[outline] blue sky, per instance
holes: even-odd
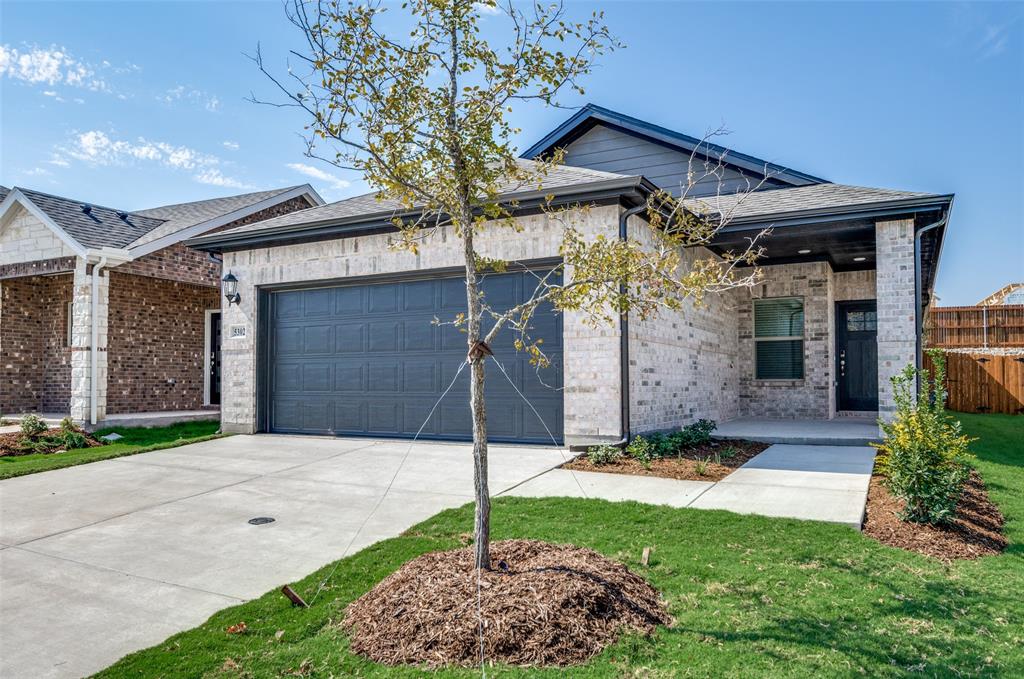
[[[936,290],[943,304],[971,304],[1010,281],[1024,279],[1024,5],[1017,3],[750,3],[614,2],[605,4],[608,24],[628,47],[605,58],[587,84],[587,97],[566,100],[570,105],[592,102],[694,135],[724,123],[731,131],[726,146],[842,183],[957,194]],[[261,41],[267,62],[283,66],[288,48],[299,45],[280,2],[1,2],[0,19],[0,184],[26,186],[111,206],[133,209],[310,181],[329,201],[364,192],[360,179],[303,157],[300,120],[294,112],[247,103],[249,92],[269,98],[274,90],[245,56]],[[524,149],[572,112],[525,106],[514,113]],[[569,3],[570,12],[587,13],[593,3]]]

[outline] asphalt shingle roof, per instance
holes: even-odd
[[[120,217],[116,209],[96,205],[82,201],[47,194],[29,189],[20,188],[22,193],[70,236],[85,247],[105,247],[122,248],[164,223],[164,220],[140,215],[136,213],[125,213],[125,218]],[[82,205],[89,205],[90,209],[88,213],[83,209]]]
[[[934,194],[828,183],[813,185],[767,190],[750,193],[726,194],[687,201],[689,206],[696,212],[728,214],[732,220],[745,220],[800,212],[864,206],[903,200],[938,197]]]
[[[135,211],[134,214],[157,219],[166,220],[162,225],[150,231],[130,244],[134,247],[139,246],[183,229],[242,209],[300,187],[294,186],[270,190],[192,202],[175,204]]]
[[[381,198],[375,192],[361,195],[324,205],[290,213],[255,223],[220,232],[218,236],[242,233],[253,233],[285,227],[334,221],[342,221],[355,218],[386,215],[407,211],[399,202]],[[560,188],[582,185],[615,179],[624,179],[630,176],[585,168],[559,166],[549,171],[542,184],[542,190],[556,191]],[[499,187],[502,197],[539,189],[536,184],[509,181]],[[518,160],[524,166],[535,165],[534,161]]]
[[[288,187],[187,203],[182,203],[129,212],[19,187],[21,193],[78,243],[87,248],[121,248],[136,247],[182,230],[246,208],[300,187]],[[11,189],[0,187],[0,202],[5,198]],[[89,205],[88,213],[82,206]]]

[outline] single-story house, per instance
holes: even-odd
[[[919,359],[921,318],[929,301],[953,196],[841,185],[595,106],[587,106],[524,153],[524,163],[558,148],[565,148],[565,164],[548,177],[541,191],[509,188],[506,198],[517,200],[521,231],[496,227],[477,240],[483,254],[517,262],[518,270],[486,277],[486,294],[513,302],[527,293],[532,271],[558,262],[562,228],[540,210],[546,195],[568,206],[585,204],[578,229],[612,238],[644,238],[643,214],[622,217],[658,189],[679,190],[692,158],[713,162],[724,153],[724,194],[715,180],[696,189],[733,212],[732,220],[707,249],[719,255],[743,245],[749,236],[770,225],[762,284],[711,296],[706,304],[645,321],[623,317],[610,327],[589,327],[578,314],[545,312],[533,320],[553,365],[538,371],[503,338],[493,349],[516,385],[536,410],[531,409],[493,366],[488,368],[489,431],[495,440],[545,443],[551,434],[565,444],[619,440],[632,434],[674,428],[704,417],[720,421],[752,416],[825,420],[850,415],[885,416],[894,409],[888,378]],[[433,319],[450,320],[465,305],[461,250],[452,231],[440,228],[416,254],[388,249],[397,207],[368,194],[192,238],[190,246],[223,256],[225,271],[238,279],[238,296],[222,306],[224,324],[222,426],[230,431],[410,437],[417,432],[466,355],[464,334]],[[456,440],[470,438],[466,380],[460,381],[426,424],[421,437]],[[728,203],[749,179],[763,189],[738,204]]]
[[[136,413],[179,413],[218,407],[220,399],[220,308],[221,264],[217,257],[185,247],[184,239],[233,228],[324,203],[309,185],[292,187],[134,211],[120,210],[22,188],[0,188],[0,414],[6,416],[34,413],[56,418],[69,415],[79,422],[96,425],[110,415]]]

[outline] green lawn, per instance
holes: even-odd
[[[115,432],[125,437],[115,443],[99,447],[71,450],[61,453],[0,457],[0,479],[14,477],[107,459],[173,447],[219,437],[216,433],[220,425],[218,421],[203,421],[182,423],[164,427],[142,428],[116,427],[99,430],[94,434],[98,437]]]
[[[1024,677],[1024,417],[964,415],[967,431],[982,439],[973,447],[992,494],[1007,515],[1011,547],[1003,555],[947,566],[935,560],[883,546],[850,529],[834,525],[593,500],[542,499],[500,499],[494,506],[494,538],[528,537],[589,546],[622,561],[649,578],[664,594],[677,623],[649,639],[625,638],[590,663],[563,675],[576,677],[801,677],[918,676]],[[336,626],[345,605],[408,559],[427,551],[454,547],[473,521],[470,506],[440,513],[399,538],[382,542],[342,561],[333,580],[310,610],[292,608],[278,592],[216,614],[205,624],[124,659],[101,674],[106,677],[163,677],[396,676],[479,677],[479,670],[424,671],[377,666],[349,653],[346,638]],[[563,676],[559,669],[491,668],[488,677]],[[309,597],[329,567],[295,584],[296,591]],[[644,546],[655,547],[649,568],[638,563]],[[248,633],[228,636],[225,628],[244,620]]]

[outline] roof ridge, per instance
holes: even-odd
[[[274,188],[229,195],[192,201],[186,201],[160,205],[144,208],[137,212],[141,212],[164,209],[220,200],[236,199],[246,196],[250,196],[258,194],[271,194],[278,195],[305,186],[305,184],[300,184],[284,187]]]
[[[137,211],[129,210],[103,205],[97,203],[75,198],[53,194],[38,190],[25,187],[15,186],[11,186],[11,192],[18,190],[24,194],[26,191],[50,198],[70,202],[76,203],[114,212],[123,212],[130,215],[136,214],[139,216],[160,220],[160,218],[142,215]]]

